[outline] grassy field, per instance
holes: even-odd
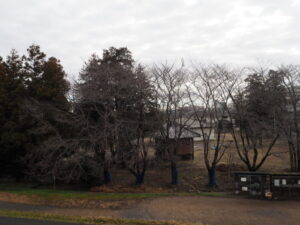
[[[2,184],[0,187],[0,201],[16,203],[39,205],[45,205],[63,207],[70,207],[93,208],[111,209],[118,208],[126,207],[131,205],[135,205],[139,201],[145,199],[150,199],[162,197],[179,196],[202,196],[221,197],[230,196],[226,193],[220,192],[209,192],[189,193],[181,192],[163,193],[165,192],[157,193],[101,193],[66,190],[41,189],[34,188],[30,188],[25,185]]]
[[[139,199],[160,197],[171,196],[225,196],[225,193],[219,192],[211,192],[189,193],[178,192],[170,193],[101,193],[87,192],[67,190],[42,189],[32,188],[26,187],[26,185],[18,184],[20,185],[14,184],[0,184],[0,193],[9,193],[18,195],[35,196],[41,197],[46,199],[49,198],[54,199],[52,198],[65,199],[88,199],[111,200],[134,199]]]
[[[178,160],[179,185],[176,187],[172,187],[169,185],[171,180],[170,167],[168,162],[158,165],[156,165],[148,170],[145,177],[145,186],[157,188],[172,188],[178,192],[189,192],[208,191],[207,187],[208,179],[207,171],[205,167],[203,152],[202,147],[202,143],[195,143],[195,160]],[[274,147],[271,156],[266,160],[264,165],[260,169],[260,171],[265,171],[280,172],[289,170],[289,156],[287,146],[284,141],[279,141]],[[232,144],[225,154],[220,163],[226,166],[232,164],[236,165],[232,168],[231,172],[238,170],[248,170],[240,160],[233,144]],[[217,182],[219,186],[219,191],[231,191],[234,189],[233,174],[225,170],[217,170]],[[113,179],[113,185],[129,186],[135,183],[135,178],[125,170],[112,169]],[[259,159],[263,156],[260,154]],[[264,149],[261,151],[265,151],[265,147]]]
[[[210,191],[207,187],[208,180],[207,171],[205,167],[203,156],[203,152],[201,149],[201,144],[196,145],[195,160],[179,160],[177,164],[178,165],[179,179],[179,184],[176,186],[170,186],[171,176],[169,162],[162,163],[149,168],[146,173],[145,178],[145,184],[141,187],[135,187],[135,177],[130,174],[127,170],[114,168],[112,170],[112,183],[108,186],[100,186],[95,189],[99,193],[90,193],[75,191],[50,190],[52,186],[48,186],[47,189],[33,189],[28,186],[13,184],[0,184],[0,191],[9,191],[10,193],[31,195],[32,194],[45,198],[55,196],[58,198],[77,198],[108,199],[116,199],[147,198],[174,195],[174,192],[187,193],[201,193]],[[271,171],[275,172],[284,171],[288,171],[289,167],[289,157],[285,143],[278,143],[274,148],[273,154],[267,159],[260,171]],[[233,175],[227,171],[223,171],[217,170],[217,180],[219,187],[216,191],[225,192],[230,192],[234,190]],[[231,172],[235,170],[239,170],[243,166],[237,155],[235,149],[230,149],[224,156],[220,164],[228,165],[232,163],[239,166],[239,168],[232,168]],[[78,187],[74,186],[68,189],[73,189]]]
[[[95,217],[75,217],[56,215],[46,214],[42,213],[28,212],[13,211],[5,210],[0,210],[0,216],[5,217],[18,218],[22,218],[40,220],[54,221],[58,222],[75,223],[81,224],[106,225],[188,225],[187,223],[183,223],[159,221],[148,221],[140,220],[118,219],[107,218]]]
[[[223,197],[231,197],[233,192],[233,176],[225,170],[217,170],[217,176],[218,188],[213,190],[207,189],[207,172],[204,163],[201,145],[196,147],[194,160],[178,160],[179,184],[176,186],[170,186],[170,171],[168,162],[150,167],[145,176],[145,184],[141,186],[134,185],[136,179],[126,170],[112,169],[113,180],[111,185],[105,186],[98,186],[91,189],[75,190],[76,186],[64,187],[58,185],[56,190],[48,186],[40,186],[37,188],[32,188],[33,184],[18,183],[4,183],[0,184],[0,201],[19,203],[65,207],[70,207],[92,209],[116,209],[133,206],[144,199],[156,199],[161,197],[180,196],[200,196]],[[24,218],[28,218],[88,224],[106,224],[110,225],[137,224],[141,225],[180,224],[182,223],[145,221],[103,218],[79,217],[69,217],[57,215],[51,215],[39,213],[0,210],[0,216]],[[289,160],[287,150],[284,143],[277,143],[272,154],[261,169],[261,171],[287,171],[289,167]],[[225,164],[232,163],[236,165],[241,165],[235,150],[231,149],[224,157],[221,163]],[[91,190],[97,191],[99,192],[91,192]]]
[[[114,168],[112,171],[113,180],[111,185],[107,186],[99,186],[94,189],[99,192],[91,192],[87,189],[84,191],[74,191],[74,187],[70,187],[69,190],[53,190],[50,186],[43,188],[30,188],[31,184],[27,185],[21,184],[19,185],[14,183],[10,184],[0,184],[0,194],[1,200],[7,192],[12,195],[16,195],[29,198],[29,197],[44,201],[49,200],[61,201],[62,200],[97,200],[101,201],[110,200],[126,200],[152,198],[168,196],[204,195],[209,196],[224,196],[226,192],[233,192],[234,188],[233,176],[227,171],[217,171],[217,180],[219,187],[212,192],[206,186],[208,181],[207,172],[204,164],[203,153],[201,149],[202,144],[196,145],[195,160],[178,160],[179,184],[176,186],[171,186],[170,183],[171,178],[169,164],[168,162],[162,163],[149,168],[146,173],[145,178],[145,184],[142,186],[135,186],[135,177],[130,174],[127,170]],[[273,154],[269,158],[261,169],[261,171],[287,171],[289,167],[289,157],[285,143],[278,142],[274,148]],[[227,165],[231,163],[242,166],[235,150],[233,148],[225,154],[221,163]],[[233,167],[232,171],[236,170]]]
[[[17,187],[12,184],[4,184],[0,186],[0,193],[10,193],[18,195],[35,196],[41,197],[46,199],[49,198],[54,199],[52,198],[65,199],[94,199],[105,200],[124,199],[128,199],[135,198],[133,199],[144,198],[149,198],[167,196],[173,195],[170,193],[97,193],[77,191],[67,190],[42,189],[32,188],[25,187],[21,185],[17,186]]]

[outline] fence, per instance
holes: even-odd
[[[235,190],[236,194],[245,195],[256,197],[269,198],[296,197],[300,197],[300,173],[275,173],[253,172],[235,172]]]

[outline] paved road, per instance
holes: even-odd
[[[53,214],[76,216],[99,216],[119,218],[141,219],[152,220],[169,220],[204,224],[221,225],[296,225],[300,224],[300,201],[272,201],[237,198],[205,197],[163,197],[142,201],[129,208],[113,209],[94,209],[72,208],[63,208],[44,206],[33,206],[22,204],[17,204],[0,202],[0,209],[35,211],[43,212]]]
[[[9,218],[5,217],[0,217],[0,225],[79,225],[81,224],[68,223],[54,222],[44,221],[28,219]]]

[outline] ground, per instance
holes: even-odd
[[[11,210],[27,211],[51,214],[59,215],[80,216],[89,216],[91,217],[102,216],[110,218],[118,218],[152,220],[174,221],[188,223],[219,225],[246,225],[250,224],[261,225],[295,225],[299,223],[300,219],[300,202],[296,201],[270,201],[239,198],[194,196],[174,196],[172,197],[162,197],[140,201],[133,206],[116,209],[95,209],[73,208],[61,208],[57,207],[17,204],[0,202],[0,209]]]
[[[261,225],[283,225],[294,225],[300,222],[300,201],[272,201],[248,199],[234,196],[233,179],[232,171],[245,169],[238,158],[233,148],[226,153],[217,171],[217,180],[219,187],[213,191],[207,187],[207,172],[205,168],[201,145],[196,145],[195,160],[178,161],[179,179],[179,186],[170,186],[170,175],[169,164],[166,162],[150,166],[145,177],[145,184],[141,186],[134,186],[135,178],[125,169],[112,169],[113,181],[110,185],[93,187],[80,192],[67,190],[50,190],[51,185],[47,187],[31,188],[32,184],[0,184],[0,216],[7,216],[31,218],[45,218],[45,214],[51,214],[50,219],[60,216],[72,216],[71,219],[60,218],[59,221],[78,222],[83,219],[74,220],[75,216],[89,216],[85,220],[90,224],[135,224],[146,225],[155,224],[159,225],[176,224],[172,222],[150,222],[126,220],[117,221],[105,219],[101,217],[112,217],[128,219],[179,221],[181,223],[191,223],[217,225],[246,225],[250,224]],[[273,153],[261,169],[261,171],[289,171],[289,159],[285,142],[278,142],[274,148]],[[231,162],[234,166],[228,172],[228,166]],[[97,223],[90,218],[100,217]],[[71,187],[57,186],[58,189]],[[25,216],[19,212],[25,213]]]
[[[208,182],[207,170],[206,170],[203,157],[202,143],[195,143],[195,160],[178,160],[179,181],[179,185],[171,187],[169,184],[171,183],[170,166],[168,162],[160,163],[152,166],[147,170],[145,178],[145,185],[149,188],[161,188],[165,190],[167,187],[170,191],[189,192],[206,191],[208,190],[206,186]],[[217,171],[217,182],[219,186],[218,191],[233,191],[233,176],[232,172],[238,170],[248,170],[245,166],[239,159],[233,144],[232,144],[221,161]],[[284,141],[278,141],[274,147],[271,155],[265,162],[260,171],[269,171],[276,172],[289,171],[289,157],[287,145]],[[112,171],[113,179],[112,188],[120,191],[123,187],[127,187],[135,183],[135,179],[127,170],[113,169]],[[228,165],[232,165],[231,171],[228,171]],[[101,191],[105,191],[110,192],[111,190],[105,190],[101,189]]]

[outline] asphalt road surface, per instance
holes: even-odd
[[[79,225],[81,224],[68,223],[56,222],[44,221],[38,220],[26,219],[12,218],[4,217],[0,217],[0,225]]]

